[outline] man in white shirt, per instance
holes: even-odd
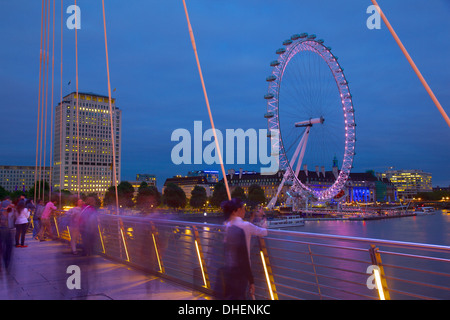
[[[249,222],[243,220],[245,213],[245,206],[241,199],[233,199],[225,202],[222,206],[226,220],[226,225],[227,229],[226,233],[225,246],[226,284],[225,285],[225,299],[236,300],[245,300],[247,284],[249,287],[249,293],[252,297],[255,291],[253,275],[250,266],[250,241],[252,235],[261,237],[267,235],[267,230],[265,227],[266,222],[264,221],[261,228]]]

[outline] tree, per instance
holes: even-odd
[[[93,192],[88,194],[87,193],[86,198],[90,197],[94,198],[95,202],[95,207],[98,208],[101,206],[101,201],[97,193]],[[64,189],[63,191],[65,191]]]
[[[245,202],[248,200],[244,190],[242,187],[238,186],[232,191],[231,196],[233,198],[238,198]]]
[[[206,189],[204,187],[200,186],[195,186],[193,190],[191,192],[190,205],[194,208],[199,208],[203,207],[206,203],[207,199]]]
[[[136,198],[136,207],[143,211],[149,211],[153,208],[159,206],[161,203],[161,195],[155,186],[150,186],[144,181],[140,184]]]
[[[9,195],[9,193],[4,187],[0,186],[0,200],[4,199],[5,197]]]
[[[125,207],[130,208],[134,206],[133,198],[134,192],[134,188],[130,183],[126,181],[122,181],[117,187],[118,198],[120,207]],[[111,205],[116,206],[116,202],[115,185],[108,188],[103,201],[105,206]]]
[[[184,208],[186,205],[187,201],[185,193],[179,186],[173,183],[168,183],[164,191],[163,198],[163,200],[164,204],[172,208]]]
[[[35,191],[35,187],[36,185],[36,196],[38,200],[44,193],[44,198],[47,199],[49,198],[50,187],[47,181],[36,181],[35,185],[32,186],[26,193],[26,197],[32,199],[34,199]],[[18,190],[17,193],[23,193],[23,192]],[[40,199],[43,200],[45,199]]]
[[[228,200],[228,196],[227,193],[226,188],[223,182],[219,182],[215,185],[214,190],[211,199],[211,205],[215,207],[220,207],[221,203],[224,201]]]
[[[248,192],[248,202],[251,207],[255,206],[259,204],[265,204],[267,200],[266,199],[264,194],[264,190],[258,185],[254,184],[249,187]]]

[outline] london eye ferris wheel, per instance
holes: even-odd
[[[267,111],[264,116],[267,120],[273,150],[279,150],[279,158],[280,170],[285,172],[276,194],[269,203],[269,208],[274,206],[283,186],[289,186],[289,195],[297,199],[311,198],[322,201],[330,200],[340,193],[349,177],[355,153],[356,127],[353,104],[347,80],[336,56],[331,52],[331,48],[324,45],[324,41],[319,39],[313,34],[302,33],[294,35],[283,43],[283,47],[277,50],[278,59],[271,62],[272,74],[265,79],[268,83],[268,92],[264,97],[267,102]],[[329,182],[318,186],[300,179],[301,170],[307,173],[309,168],[320,168],[322,175],[333,163],[333,159],[340,159],[340,168],[331,175],[327,176]]]

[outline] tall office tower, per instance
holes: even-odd
[[[113,185],[113,147],[115,147],[115,156],[117,184],[120,182],[121,168],[121,110],[115,106],[115,99],[112,99],[113,121],[113,129],[115,141],[115,146],[112,145],[109,106],[109,97],[92,93],[78,93],[78,120],[77,116],[77,95],[75,91],[68,95],[56,106],[55,119],[53,184],[56,189],[66,189],[73,193],[79,192],[86,194],[95,193],[102,197],[107,189]],[[80,177],[78,188],[78,173]],[[78,142],[80,147],[78,152]]]

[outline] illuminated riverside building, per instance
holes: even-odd
[[[136,180],[134,181],[129,181],[129,182],[132,186],[134,189],[134,198],[138,194],[139,188],[142,182],[146,182],[148,186],[152,186],[156,187],[157,182],[156,177],[156,175],[150,174],[136,174]]]
[[[380,175],[369,171],[364,173],[350,173],[349,178],[344,187],[345,195],[344,201],[348,202],[368,203],[377,202],[392,202],[397,200],[397,195],[394,185]],[[231,190],[239,186],[244,189],[245,194],[248,195],[248,188],[254,184],[258,185],[263,189],[267,202],[276,195],[277,189],[281,183],[283,178],[284,172],[280,171],[276,174],[272,175],[265,175],[252,171],[241,171],[237,172],[231,168],[227,175],[227,180]],[[334,182],[339,172],[336,166],[333,171],[327,171],[322,167],[316,167],[314,171],[309,170],[305,167],[299,173],[299,178],[302,183],[316,190],[329,188]],[[278,204],[283,204],[286,200],[287,192],[291,186],[284,185],[279,195],[278,200]]]
[[[189,177],[201,176],[205,177],[208,182],[213,183],[217,183],[219,180],[219,172],[216,170],[199,170],[195,171],[189,171],[187,175]]]
[[[5,165],[0,167],[0,185],[8,191],[10,192],[17,191],[27,191],[35,185],[35,166],[17,166]],[[50,172],[50,167],[46,167],[44,168],[38,169],[38,176],[40,172],[41,178],[37,176],[37,180],[43,180],[49,182]]]
[[[245,171],[241,169],[238,172],[233,169],[229,169],[227,176],[227,181],[229,185],[232,192],[235,188],[240,187],[244,190],[244,192],[248,197],[248,190],[250,186],[255,184],[260,186],[263,191],[265,196],[268,201],[274,196],[276,195],[278,187],[282,181],[284,172],[280,171],[275,174],[271,175],[262,175],[254,171]],[[287,186],[283,186],[278,198],[280,203],[285,202],[286,198],[286,192],[290,188]]]
[[[171,178],[166,179],[162,191],[163,194],[166,187],[170,182],[178,186],[183,190],[185,194],[187,199],[190,199],[191,193],[195,186],[200,186],[205,188],[207,197],[211,197],[214,190],[215,182],[209,182],[206,176],[183,176],[179,175]]]
[[[429,192],[433,191],[432,184],[432,174],[424,172],[421,170],[398,170],[390,169],[382,174],[383,177],[389,179],[392,183],[397,189],[399,198],[405,200],[411,200],[417,193],[422,192]]]
[[[65,189],[73,193],[78,192],[78,139],[79,145],[80,193],[96,193],[101,197],[113,183],[113,162],[115,160],[117,183],[121,182],[121,110],[115,106],[115,99],[112,99],[113,121],[113,127],[115,146],[112,145],[109,105],[109,97],[92,93],[79,93],[78,104],[78,133],[77,129],[77,101],[76,92],[67,95],[56,107],[55,118],[54,151],[54,163],[53,184],[55,188]],[[117,155],[113,161],[113,146]],[[60,143],[62,141],[62,149]]]
[[[156,177],[156,175],[152,174],[137,174],[136,177],[136,182],[146,182],[148,186],[156,186],[157,182]]]

